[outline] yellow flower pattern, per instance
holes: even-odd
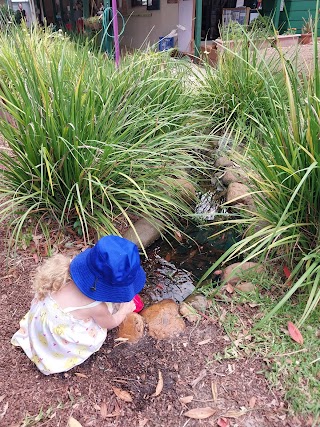
[[[47,375],[60,372],[64,372],[80,364],[91,356],[94,352],[98,351],[105,340],[108,331],[103,329],[91,319],[84,321],[77,319],[70,313],[64,312],[52,298],[51,296],[47,296],[44,300],[40,301],[34,299],[31,305],[29,312],[24,316],[20,322],[20,328],[11,339],[11,343],[15,346],[20,346],[31,360],[43,374]],[[112,304],[108,303],[110,307],[112,313]]]

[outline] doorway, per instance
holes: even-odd
[[[219,26],[221,22],[222,16],[222,9],[227,7],[232,8],[236,6],[236,0],[203,0],[202,7],[202,16],[201,39],[203,41],[210,40],[214,40],[219,37]]]

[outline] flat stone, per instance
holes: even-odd
[[[192,274],[186,270],[178,269],[175,265],[156,255],[155,255],[154,260],[146,267],[147,279],[146,285],[141,294],[146,301],[147,305],[151,305],[153,303],[168,299],[172,299],[176,302],[180,302],[184,300],[195,290]]]
[[[150,336],[158,340],[167,339],[178,335],[184,331],[186,326],[184,321],[179,312],[179,307],[174,301],[170,299],[166,299],[152,305],[146,309],[142,310],[141,315],[144,319],[148,328],[148,332]]]
[[[225,268],[223,272],[222,279],[232,285],[234,285],[241,281],[241,277],[240,277],[236,275],[244,271],[251,270],[255,271],[255,272],[259,273],[263,272],[263,266],[257,263],[251,262],[246,262],[241,265],[241,263],[236,263],[232,264]]]
[[[220,157],[216,160],[215,165],[217,167],[228,167],[233,166],[233,162],[226,157],[225,156],[221,156],[223,157]]]
[[[253,200],[250,194],[249,195],[250,191],[249,188],[245,185],[241,183],[236,182],[232,182],[228,187],[227,194],[227,202],[232,205],[236,204],[241,203],[248,205],[252,205],[253,204]]]
[[[242,292],[251,292],[255,291],[256,287],[253,283],[249,282],[241,282],[236,285],[235,288],[236,289]]]
[[[117,337],[120,338],[127,338],[129,342],[133,343],[139,341],[143,337],[144,333],[144,318],[137,313],[130,313],[120,325],[118,330]]]

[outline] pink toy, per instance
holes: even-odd
[[[144,304],[140,296],[137,293],[133,299],[134,304],[135,302],[136,310],[135,308],[134,312],[138,313],[144,308]]]

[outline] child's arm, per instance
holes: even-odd
[[[112,329],[120,325],[128,314],[133,312],[136,308],[134,303],[135,302],[131,301],[127,303],[122,303],[118,311],[113,315],[109,311],[106,304],[100,304],[93,309],[92,316],[93,320],[103,328],[108,329]]]

